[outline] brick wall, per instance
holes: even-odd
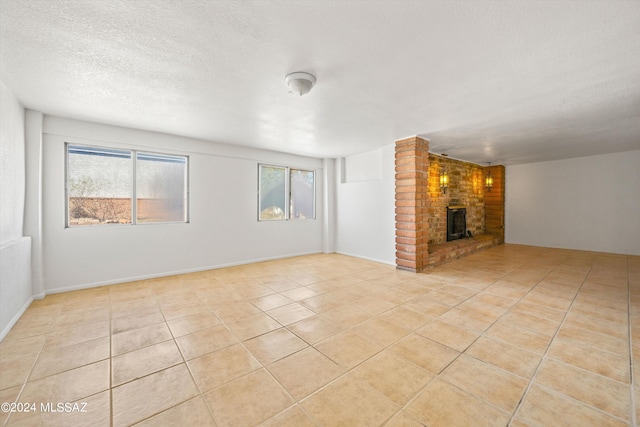
[[[448,158],[429,153],[430,164],[429,173],[429,186],[430,206],[428,218],[430,225],[429,244],[436,244],[446,242],[447,206],[462,206],[466,208],[467,227],[474,235],[485,233],[484,176],[484,168],[478,165]],[[440,170],[443,166],[447,169],[449,177],[449,187],[446,193],[442,192],[439,185]]]
[[[396,142],[395,153],[395,190],[396,198],[395,202],[396,224],[396,262],[397,268],[412,271],[420,271],[426,267],[428,258],[428,247],[429,223],[427,219],[429,210],[428,205],[428,182],[429,166],[428,141],[417,137],[413,137]]]
[[[504,206],[505,170],[503,166],[483,167],[475,164],[428,153],[429,141],[416,137],[396,141],[395,154],[395,170],[396,198],[395,202],[396,224],[396,268],[417,272],[426,268],[496,244],[504,243]],[[460,240],[455,242],[446,242],[447,206],[464,206],[467,210],[467,229],[483,239]],[[444,194],[440,187],[440,171],[444,166],[449,176],[449,186]],[[494,184],[490,191],[485,188],[485,177],[488,170],[492,173]]]

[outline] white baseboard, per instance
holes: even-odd
[[[23,306],[13,317],[6,326],[0,333],[0,342],[3,340],[24,313],[26,311],[33,301],[33,298],[30,298]]]
[[[27,302],[16,314],[7,325],[0,333],[0,341],[6,336],[34,300],[42,299],[47,295],[78,290],[94,288],[95,287],[111,285],[155,278],[213,270],[236,266],[282,259],[308,255],[323,254],[327,252],[317,251],[312,252],[298,253],[287,255],[260,258],[235,262],[188,269],[169,271],[161,273],[128,277],[111,280],[82,284],[73,286],[49,289],[30,298]],[[395,264],[372,258],[341,252],[330,252],[362,259],[389,265],[395,265]]]
[[[321,254],[321,251],[314,251],[312,252],[298,253],[287,255],[261,258],[208,266],[196,268],[170,271],[154,274],[127,277],[104,281],[83,284],[59,288],[49,289],[45,291],[46,295],[92,288],[101,286],[105,286],[136,281],[171,276],[175,275],[192,273],[204,271],[249,264],[308,255]]]
[[[352,257],[362,259],[379,263],[394,266],[396,265],[395,262],[390,262],[374,258],[363,256],[341,251],[336,251],[335,253]]]

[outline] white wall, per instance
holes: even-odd
[[[23,236],[23,222],[25,191],[25,139],[24,135],[25,117],[24,109],[4,84],[0,81],[0,232],[0,340],[5,336],[31,302],[30,252],[31,248],[29,237]]]
[[[395,265],[395,145],[391,144],[375,150],[345,158],[341,167],[337,168],[340,175],[337,186],[337,225],[336,252]]]
[[[635,151],[513,166],[506,167],[506,242],[519,244],[636,255],[640,255],[640,150]]]
[[[43,113],[27,109],[25,113],[25,136],[26,184],[24,206],[24,234],[31,238],[31,272],[32,294],[35,299],[45,298],[42,244],[42,225],[44,213],[42,203],[42,191],[43,181],[42,172],[43,132]]]
[[[181,137],[45,116],[43,151],[43,249],[45,288],[47,293],[183,272],[200,270],[276,258],[321,252],[323,248],[323,160],[190,139]],[[190,159],[190,224],[165,224],[98,226],[65,228],[64,158],[65,142],[113,147],[133,148],[188,155]],[[259,162],[316,169],[317,220],[270,222],[257,222],[257,171]]]
[[[24,109],[5,85],[0,81],[0,144],[1,163],[0,174],[2,189],[0,196],[0,242],[6,242],[17,239],[22,237],[25,190],[25,143],[24,132],[25,116]]]

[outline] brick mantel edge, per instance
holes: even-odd
[[[429,223],[426,217],[429,210],[428,184],[429,160],[429,142],[416,136],[396,141],[395,146],[395,193],[396,247],[396,268],[414,272],[420,272],[428,266],[428,251]]]

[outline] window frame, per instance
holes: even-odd
[[[70,167],[69,163],[70,147],[86,148],[86,149],[128,152],[129,156],[131,175],[131,187],[132,185],[130,207],[131,223],[100,223],[91,225],[106,226],[137,226],[171,224],[190,224],[190,156],[183,154],[172,154],[165,152],[132,148],[111,147],[69,142],[65,143],[65,169],[64,186],[65,200],[64,204],[65,208],[65,228],[72,228],[91,229],[96,228],[79,225],[72,225],[70,222],[71,218],[70,211]],[[138,221],[137,214],[138,193],[137,184],[137,163],[139,154],[144,154],[153,156],[184,159],[184,219],[175,221]]]
[[[132,199],[132,203],[135,215],[135,222],[132,221],[132,225],[172,224],[188,224],[190,221],[190,165],[190,159],[188,155],[178,154],[168,154],[168,153],[134,149],[133,151],[134,165],[134,172],[133,177],[134,193]],[[145,154],[151,157],[155,156],[169,158],[179,158],[184,159],[184,215],[184,219],[177,221],[154,221],[148,222],[146,221],[138,222],[137,213],[137,205],[138,202],[137,191],[138,178],[137,171],[138,154]],[[143,159],[147,161],[151,159]]]
[[[284,166],[269,164],[258,163],[258,177],[257,200],[258,205],[257,216],[259,222],[276,222],[288,220],[289,213],[287,208],[288,202],[287,194],[289,193],[289,180],[287,179],[289,175],[288,167]],[[262,214],[264,207],[262,205],[262,184],[263,168],[271,168],[284,170],[284,218],[282,219],[268,219],[262,218]]]
[[[290,217],[293,206],[293,196],[292,198],[293,190],[293,186],[291,183],[292,176],[291,171],[307,172],[311,172],[313,175],[313,179],[312,198],[313,202],[312,209],[312,218],[299,218],[294,216],[291,220],[297,221],[312,220],[316,220],[316,170],[307,169],[296,167],[290,167],[288,171],[289,181],[289,201],[288,208]]]
[[[267,163],[258,163],[257,202],[257,218],[258,222],[271,222],[294,221],[316,220],[317,204],[317,190],[316,177],[317,173],[316,169],[278,165]],[[282,169],[285,171],[285,200],[284,219],[263,219],[262,214],[263,208],[261,198],[262,167]],[[292,196],[291,171],[309,172],[313,174],[313,195],[312,218],[300,218],[292,217],[291,213],[292,205]]]

